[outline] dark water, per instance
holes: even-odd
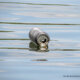
[[[80,80],[80,0],[58,0],[60,1],[54,0],[43,0],[45,1],[39,0],[13,0],[15,1],[9,0],[0,0],[0,80]],[[28,35],[30,29],[34,27],[37,27],[48,33],[51,39],[48,47],[49,47],[47,51],[46,52],[42,52],[38,50],[30,49],[29,45],[30,43],[30,41]]]

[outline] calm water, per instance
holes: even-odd
[[[0,0],[0,80],[80,80],[80,0]],[[47,52],[41,52],[40,50],[36,50],[32,49],[29,47],[30,41],[28,34],[31,28],[34,28],[32,27],[37,27],[41,29],[49,34],[51,40],[49,44],[49,48],[48,48]],[[67,76],[74,76],[72,77],[65,77]],[[79,77],[75,77],[76,75],[78,76],[79,74]]]

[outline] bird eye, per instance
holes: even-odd
[[[44,39],[43,38],[42,43],[45,43],[46,41],[46,39]]]

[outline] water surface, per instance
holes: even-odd
[[[80,0],[61,0],[57,1],[53,0],[43,0],[45,1],[39,0],[13,0],[15,1],[7,0],[0,0],[0,80],[53,80],[51,79],[58,80],[80,80],[80,36]],[[37,27],[48,33],[51,39],[48,46],[48,50],[43,52],[34,48],[32,49],[29,47],[30,41],[28,34],[31,28],[34,28],[32,27]],[[65,77],[67,76],[74,76],[72,77]],[[74,77],[77,76],[79,77]]]

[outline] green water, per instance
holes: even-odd
[[[39,0],[13,0],[15,1],[7,0],[0,0],[0,80],[80,80],[80,0],[61,0],[57,1],[53,0],[43,0],[45,1]],[[39,50],[34,48],[30,48],[30,44],[29,33],[30,29],[34,27],[37,27],[44,31],[48,33],[50,37],[50,41],[48,46],[48,50],[43,52]]]

